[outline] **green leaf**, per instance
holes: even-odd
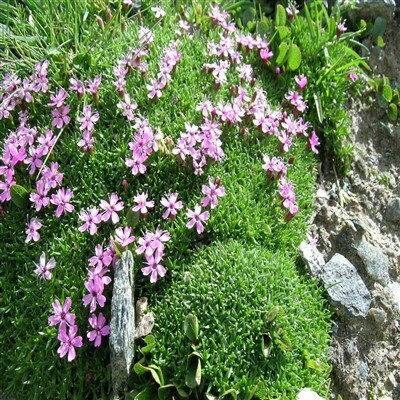
[[[238,394],[236,390],[234,389],[230,389],[226,391],[222,394],[223,397],[227,397],[229,394],[229,397],[235,400],[237,400],[237,396]]]
[[[143,347],[139,350],[142,354],[146,354],[150,352],[153,348],[155,345],[155,339],[153,335],[148,335],[143,339],[146,344],[147,345]]]
[[[291,44],[288,54],[288,58],[287,60],[288,66],[291,71],[294,71],[300,67],[302,57],[301,56],[301,52],[298,46],[294,44]]]
[[[10,191],[11,195],[11,199],[14,204],[18,207],[22,209],[24,209],[28,207],[29,203],[29,192],[22,186],[16,184],[12,186]]]
[[[322,109],[321,100],[319,94],[320,93],[314,93],[314,99],[316,107],[318,118],[320,123],[322,123],[324,119],[323,111]]]
[[[266,333],[262,335],[261,343],[261,347],[262,353],[265,358],[267,358],[270,356],[273,346],[272,338],[271,338],[270,334]]]
[[[200,385],[201,381],[201,376],[202,370],[201,363],[201,359],[200,355],[196,352],[192,352],[188,357],[187,362],[186,385],[190,388],[194,388]]]
[[[387,26],[387,22],[385,18],[378,16],[375,20],[374,25],[371,31],[371,35],[375,40],[380,36],[382,37],[385,33]]]
[[[281,311],[281,308],[278,306],[274,306],[264,317],[264,323],[267,324],[268,324],[274,321],[277,317]]]
[[[382,89],[382,93],[383,97],[388,103],[392,100],[393,94],[393,92],[391,86],[389,84],[385,84]]]
[[[384,40],[383,40],[382,36],[379,35],[376,39],[376,43],[378,47],[383,48],[384,48],[385,44]]]
[[[392,103],[390,103],[390,104],[387,111],[388,117],[391,121],[396,122],[398,117],[398,108],[396,104]]]
[[[136,227],[136,226],[139,222],[139,213],[138,213],[134,211],[130,208],[127,213],[126,216],[127,226],[131,227],[132,229]]]
[[[277,26],[276,29],[278,33],[279,37],[281,41],[283,40],[290,35],[290,28],[286,26]]]
[[[268,34],[269,30],[269,27],[267,23],[263,20],[257,23],[257,32],[260,36],[264,37]]]
[[[190,341],[194,342],[198,340],[199,333],[199,329],[198,320],[196,316],[192,314],[188,314],[185,319],[184,324],[184,332],[187,337],[188,337]]]
[[[249,23],[247,22],[253,22],[256,17],[256,10],[253,8],[255,7],[248,7],[242,14],[241,19],[243,23],[244,27],[245,26]]]
[[[158,384],[161,386],[163,385],[164,381],[163,375],[161,370],[158,366],[154,365],[144,366],[143,363],[146,360],[143,357],[140,361],[135,364],[133,369],[137,375],[141,375],[150,372],[153,378],[156,382]]]
[[[134,400],[154,400],[154,391],[149,387],[148,387],[142,391],[134,397]]]
[[[277,4],[276,9],[275,20],[276,26],[284,26],[286,23],[286,13],[285,9],[281,4]]]
[[[161,400],[168,400],[172,398],[173,389],[175,388],[175,385],[171,384],[168,384],[164,386],[160,386],[158,389],[158,399]]]
[[[280,66],[282,66],[286,60],[286,57],[288,53],[289,47],[290,46],[287,42],[284,42],[280,43],[276,60],[276,64]]]

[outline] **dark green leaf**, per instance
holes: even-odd
[[[22,186],[16,184],[11,187],[10,193],[11,191],[11,199],[14,204],[18,207],[24,209],[28,207],[29,205],[29,192]]]
[[[187,337],[188,337],[190,341],[194,342],[198,340],[199,333],[199,329],[198,320],[196,316],[192,314],[188,314],[185,319],[184,324],[184,332]]]

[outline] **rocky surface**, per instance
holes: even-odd
[[[308,265],[310,273],[321,279],[326,265],[323,260],[331,260],[337,253],[344,257],[354,268],[371,295],[369,310],[356,317],[350,313],[343,314],[343,304],[333,302],[337,315],[333,330],[331,353],[333,388],[332,399],[338,399],[339,393],[344,400],[400,399],[400,205],[400,122],[393,124],[388,121],[385,110],[378,105],[375,93],[366,91],[361,100],[356,100],[349,105],[353,133],[351,137],[355,150],[355,158],[348,176],[344,178],[337,177],[329,161],[322,163],[319,187],[316,193],[316,205],[311,233],[318,237],[317,249],[323,254],[318,257],[315,250],[304,248],[299,252]],[[363,42],[371,51],[370,64],[375,73],[383,73],[400,85],[400,19],[398,14],[384,36],[385,46],[383,50],[373,45],[369,38]],[[332,295],[328,290],[328,297]]]
[[[114,395],[116,399],[125,389],[129,375],[134,354],[135,320],[134,292],[133,269],[133,259],[131,251],[125,251],[116,265],[114,272],[114,280],[112,300],[111,304],[110,339],[111,361],[112,383]]]
[[[396,5],[395,0],[356,0],[352,3],[357,8],[350,13],[350,17],[353,19],[359,19],[361,18],[373,20],[378,16],[383,17],[388,21],[392,21],[394,14]]]

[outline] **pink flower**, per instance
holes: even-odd
[[[186,225],[187,228],[191,229],[195,225],[196,225],[197,233],[200,234],[204,231],[203,221],[204,222],[209,219],[210,216],[208,211],[201,213],[201,206],[197,204],[196,203],[194,211],[190,210],[187,211],[187,216],[191,219]]]
[[[357,74],[353,72],[352,72],[348,75],[349,81],[350,79],[353,83],[354,82],[359,78],[358,74]]]
[[[70,85],[69,90],[77,92],[78,99],[81,99],[82,97],[85,93],[85,88],[83,82],[73,77],[71,77],[69,81],[71,83],[71,87]]]
[[[140,212],[142,214],[147,214],[148,210],[148,208],[150,208],[154,207],[154,201],[147,201],[148,194],[143,192],[144,193],[138,194],[134,197],[134,201],[138,204],[136,206],[131,209],[136,212]]]
[[[58,339],[61,343],[60,347],[58,348],[57,352],[61,358],[65,356],[68,352],[68,363],[75,359],[76,353],[75,347],[82,347],[82,336],[76,336],[78,329],[77,325],[74,325],[69,328],[69,333],[65,330],[67,329],[65,325],[59,329]]]
[[[130,244],[134,242],[135,238],[131,233],[132,229],[129,227],[125,227],[124,229],[120,228],[117,228],[115,232],[114,242],[115,242],[119,243],[122,247],[126,247]]]
[[[302,76],[295,76],[295,80],[298,86],[298,90],[300,91],[304,89],[304,88],[307,84],[307,77],[304,75],[300,75]]]
[[[29,151],[29,153],[30,157],[24,159],[24,163],[30,165],[29,174],[32,175],[35,173],[36,169],[41,167],[43,163],[41,159],[42,156],[43,158],[43,151],[41,147],[40,146],[36,148],[34,146],[30,146]]]
[[[82,139],[77,143],[78,147],[82,147],[85,152],[89,153],[93,151],[94,143],[94,139],[91,131],[84,131],[82,134]]]
[[[74,207],[70,202],[73,196],[73,193],[71,189],[67,188],[68,189],[60,188],[57,192],[56,194],[52,194],[51,201],[52,204],[57,206],[57,208],[55,212],[56,217],[59,218],[64,212],[68,212],[70,213],[74,211]]]
[[[281,135],[279,136],[278,137],[279,141],[282,143],[280,149],[281,152],[288,152],[290,149],[293,143],[293,141],[286,131],[281,131]]]
[[[347,31],[347,27],[345,25],[345,19],[344,21],[339,23],[337,27],[337,38],[340,38],[342,34],[346,31]]]
[[[38,142],[39,142],[41,146],[39,148],[42,152],[43,155],[47,155],[51,148],[54,144],[56,140],[56,137],[54,137],[53,131],[48,129],[45,134],[38,137]]]
[[[52,121],[52,125],[60,129],[65,125],[67,125],[70,121],[69,113],[70,111],[70,106],[68,105],[64,106],[54,109],[51,113],[54,118]]]
[[[57,162],[52,162],[49,169],[49,167],[44,167],[42,171],[42,175],[45,182],[50,188],[55,188],[62,182],[63,178],[63,173],[59,173],[58,171],[59,165]]]
[[[96,310],[97,304],[101,307],[104,307],[105,301],[106,303],[106,298],[103,294],[104,284],[98,275],[93,278],[95,279],[91,279],[85,282],[85,286],[89,293],[83,297],[83,305],[86,306],[90,303],[90,312],[94,312]]]
[[[115,224],[118,223],[120,219],[117,213],[118,212],[124,209],[124,204],[120,199],[118,195],[114,193],[112,193],[109,197],[109,203],[108,203],[104,200],[100,200],[100,207],[105,211],[102,215],[102,220],[105,222],[109,220],[111,217],[111,221]]]
[[[92,94],[95,95],[97,95],[100,84],[102,79],[101,76],[97,76],[93,79],[89,79],[87,83],[87,91]]]
[[[48,206],[50,202],[50,198],[47,196],[49,189],[43,179],[36,181],[36,187],[37,193],[31,193],[29,198],[31,202],[35,203],[35,207],[36,211],[41,211],[39,210],[43,207],[47,207]]]
[[[92,266],[99,267],[108,266],[112,263],[113,255],[113,251],[109,248],[108,247],[105,251],[100,243],[95,248],[95,256],[91,257],[89,260],[89,264]]]
[[[88,319],[89,323],[94,330],[91,331],[87,333],[87,338],[88,336],[89,341],[94,341],[94,347],[99,347],[101,344],[102,336],[108,336],[110,333],[110,329],[109,324],[105,326],[106,320],[102,313],[100,312],[98,316],[98,317],[94,314]]]
[[[317,236],[313,236],[311,233],[307,233],[307,237],[310,245],[314,247],[316,247],[318,240]]]
[[[62,107],[67,96],[67,93],[62,89],[61,89],[57,91],[55,95],[50,95],[51,102],[48,104],[50,107],[54,107],[58,108]]]
[[[29,227],[28,228],[25,232],[27,235],[25,242],[26,243],[32,240],[36,242],[40,239],[40,235],[37,231],[43,226],[41,222],[37,219],[36,218],[32,218],[27,225]]]
[[[170,216],[173,220],[176,216],[178,211],[183,208],[183,204],[182,201],[177,201],[178,195],[178,193],[171,193],[167,198],[163,197],[161,200],[161,204],[165,207],[166,207],[166,211],[165,211],[162,216],[165,220],[166,219]]]
[[[148,257],[146,261],[147,265],[141,269],[142,273],[146,276],[150,275],[150,281],[151,283],[155,283],[157,281],[158,277],[164,277],[166,273],[166,268],[159,264],[161,260],[161,255],[157,253],[157,254]]]
[[[83,116],[77,118],[77,121],[81,123],[80,128],[78,128],[82,131],[84,130],[89,131],[93,131],[95,123],[99,120],[100,116],[97,112],[92,112],[91,106],[89,105],[88,105],[84,107],[83,112]]]
[[[210,177],[209,180],[209,186],[203,185],[202,186],[202,193],[206,195],[207,196],[202,199],[202,207],[206,207],[210,204],[211,209],[215,208],[218,204],[218,197],[222,197],[225,196],[225,188],[222,186],[220,186],[220,178],[218,177],[216,178],[214,183],[214,179]]]
[[[308,147],[316,154],[320,153],[319,152],[317,148],[320,144],[318,137],[315,131],[312,131],[311,135],[308,142]]]
[[[135,118],[134,111],[136,110],[138,106],[136,102],[131,102],[130,96],[126,93],[124,96],[124,101],[118,102],[117,107],[123,110],[123,116],[125,116],[128,120],[133,121]]]
[[[52,304],[54,312],[55,313],[48,318],[48,322],[50,326],[54,326],[60,323],[60,328],[67,324],[71,326],[75,324],[75,314],[69,312],[72,303],[71,299],[67,296],[63,305],[60,304],[59,300],[57,300]]]
[[[86,211],[82,210],[80,213],[79,218],[85,223],[77,229],[81,232],[88,230],[91,235],[93,235],[97,233],[97,224],[101,223],[102,218],[97,207],[92,207],[90,210]]]
[[[43,252],[40,257],[39,265],[35,263],[36,268],[34,272],[43,279],[50,280],[52,276],[51,269],[55,268],[56,262],[54,258],[50,259],[46,265],[46,256],[44,252]]]
[[[151,10],[154,14],[156,19],[160,19],[164,17],[166,14],[166,12],[160,7],[151,7]]]
[[[161,82],[159,82],[155,79],[151,79],[151,84],[147,84],[146,86],[148,91],[149,91],[148,96],[150,99],[156,98],[160,98],[162,96],[162,92],[161,91],[165,86],[166,85]]]

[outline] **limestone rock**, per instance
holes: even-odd
[[[297,394],[296,399],[297,400],[325,400],[315,392],[311,390],[308,388],[304,388]]]
[[[400,220],[400,198],[395,198],[390,201],[387,206],[385,216],[388,221],[393,222],[399,222]]]
[[[396,5],[394,0],[356,0],[354,3],[356,9],[351,11],[349,14],[352,19],[357,19],[361,18],[365,19],[369,19],[373,21],[379,16],[385,18],[389,22],[393,20],[394,13]]]
[[[379,248],[374,246],[368,242],[364,237],[357,246],[356,249],[358,255],[361,259],[368,275],[371,279],[385,286],[389,283],[390,279],[389,274],[389,259]]]
[[[356,268],[342,255],[337,253],[332,258],[324,267],[320,274],[320,278],[327,291],[330,301],[333,306],[337,308],[339,312],[343,312],[348,315],[354,317],[365,317],[369,310],[371,302],[371,296],[366,286],[357,272]]]
[[[110,339],[112,379],[113,390],[115,395],[117,396],[124,391],[131,368],[131,366],[134,355],[135,319],[134,294],[133,267],[133,259],[131,251],[125,251],[122,255],[121,259],[117,262],[114,272],[114,280],[112,300],[111,304]]]
[[[319,251],[316,246],[314,246],[304,241],[299,245],[299,252],[301,257],[305,263],[311,275],[315,277],[319,277],[320,272],[325,264],[325,261],[323,256]]]

